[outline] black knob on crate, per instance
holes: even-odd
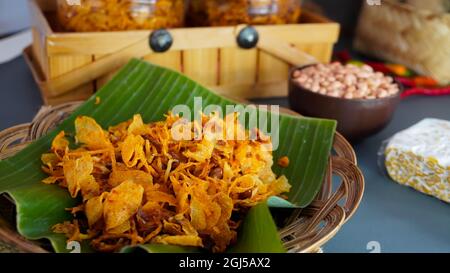
[[[154,52],[165,52],[170,49],[173,43],[173,39],[172,35],[166,30],[164,29],[160,29],[152,32],[149,39],[149,44],[151,48]]]
[[[245,26],[239,33],[237,37],[237,42],[240,47],[245,49],[249,49],[254,48],[257,44],[259,39],[259,35],[256,29],[252,26]]]

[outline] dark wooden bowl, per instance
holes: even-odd
[[[325,118],[337,120],[337,130],[349,140],[356,141],[375,133],[379,131],[389,123],[400,100],[400,95],[403,90],[402,84],[396,82],[401,90],[397,94],[389,97],[376,99],[347,99],[328,96],[313,92],[300,86],[293,81],[293,71],[306,68],[307,66],[293,69],[290,74],[289,85],[289,101],[291,108],[303,115],[313,117]]]

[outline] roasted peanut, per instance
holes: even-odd
[[[313,92],[335,97],[340,97],[348,99],[368,99],[383,98],[395,95],[399,92],[399,88],[391,76],[386,76],[380,72],[375,72],[372,67],[365,65],[359,67],[353,64],[342,65],[336,62],[329,64],[321,64],[294,71],[293,76],[293,80],[299,85]]]

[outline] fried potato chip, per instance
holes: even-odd
[[[167,193],[155,190],[150,190],[145,192],[146,199],[150,202],[161,203],[165,203],[171,206],[177,206],[177,202],[176,198],[172,195]]]
[[[227,246],[233,243],[237,238],[237,234],[235,230],[231,230],[231,229],[228,224],[226,224],[222,223],[214,228],[210,233],[211,240],[212,239],[215,243],[216,244],[212,247],[213,252],[223,252],[226,250]]]
[[[230,194],[231,193],[242,193],[253,189],[258,183],[258,178],[256,175],[248,174],[237,178],[234,180],[229,189]]]
[[[188,158],[191,158],[199,162],[204,162],[207,160],[211,158],[214,149],[215,141],[211,140],[206,139],[208,138],[204,138],[194,147],[194,151],[187,150],[182,154]]]
[[[174,235],[183,235],[184,233],[182,229],[181,225],[180,225],[176,223],[169,222],[165,220],[163,222],[163,232],[167,234]]]
[[[186,175],[182,174],[178,174],[170,177],[170,179],[172,183],[172,185],[178,205],[177,209],[177,213],[187,212],[189,209],[189,200],[191,192],[190,188],[187,184],[188,179]]]
[[[153,243],[166,244],[183,246],[187,246],[202,247],[203,245],[201,238],[199,236],[191,235],[176,235],[172,236],[168,235],[162,235],[160,236],[156,236],[152,241]]]
[[[103,215],[104,202],[107,196],[108,196],[108,192],[104,192],[99,196],[89,199],[86,203],[85,208],[85,212],[88,222],[89,226],[91,227],[101,219],[102,219]]]
[[[68,148],[69,144],[69,141],[65,138],[65,134],[64,131],[62,131],[53,139],[51,147],[52,151],[64,151]]]
[[[226,194],[222,192],[218,194],[214,197],[214,201],[220,206],[221,210],[221,214],[219,219],[218,222],[227,222],[231,217],[231,216],[233,209],[233,200]]]
[[[149,133],[149,129],[147,125],[144,124],[142,118],[140,114],[137,114],[133,116],[133,119],[127,130],[128,132],[128,134],[139,135],[143,135]]]
[[[141,136],[129,135],[128,135],[126,139],[124,141],[121,146],[121,153],[122,159],[125,165],[130,168],[136,166],[140,161],[143,162],[147,162],[146,157],[144,151],[144,145],[145,141]]]
[[[58,182],[58,180],[62,179],[57,177],[51,176],[49,177],[48,177],[42,180],[41,182],[43,182],[45,184],[54,184]]]
[[[273,195],[278,195],[282,193],[287,192],[290,190],[291,186],[288,182],[288,179],[283,175],[282,175],[272,183],[271,183],[269,187],[272,192]]]
[[[230,165],[226,162],[225,161],[223,168],[223,180],[227,181],[227,182],[231,181],[234,176],[234,174],[233,170],[232,170]]]
[[[52,227],[52,231],[56,233],[60,233],[65,234],[71,239],[79,240],[80,231],[79,230],[78,224],[77,222],[73,223],[68,221],[65,221],[65,222],[57,224]]]
[[[109,185],[113,186],[114,187],[127,180],[131,180],[136,183],[140,184],[144,186],[146,185],[151,186],[153,183],[153,179],[152,175],[140,170],[114,170],[111,174],[108,181]]]
[[[126,122],[122,122],[114,126],[110,126],[108,129],[108,131],[111,142],[116,143],[119,141],[123,141],[123,140],[128,134],[127,128],[128,128],[131,123],[131,121],[124,121]]]
[[[145,226],[155,226],[161,224],[164,220],[169,218],[173,216],[175,213],[161,206],[162,205],[157,203],[149,201],[151,202],[146,202],[144,206],[139,209],[138,213],[138,217],[144,221],[145,222]]]
[[[68,236],[68,241],[79,241],[89,239],[92,237],[88,234],[84,234],[80,232],[80,230],[79,225],[77,219],[72,222],[65,221],[64,223],[57,224],[52,227],[52,231],[56,233],[60,233],[65,234]]]
[[[235,153],[235,158],[240,162],[241,170],[244,174],[259,173],[267,164],[267,162],[261,159],[261,153],[259,149],[254,147],[249,144],[242,144],[237,147]]]
[[[52,153],[46,153],[41,155],[41,159],[42,163],[50,168],[55,168],[60,161],[60,160],[56,154]]]
[[[110,232],[122,225],[121,230],[129,230],[129,223],[126,225],[132,215],[134,215],[138,210],[139,206],[141,206],[144,190],[142,186],[135,183],[130,180],[126,180],[128,181],[123,182],[113,189],[107,197],[104,204],[104,217],[107,231]],[[124,223],[126,226],[123,227]]]
[[[191,223],[195,229],[199,230],[200,231],[205,230],[207,227],[207,216],[205,210],[205,204],[201,202],[198,198],[194,198],[196,199],[193,199],[190,205],[190,215]]]
[[[88,176],[84,179],[80,179],[80,187],[83,198],[83,202],[89,199],[99,195],[100,190],[100,186],[99,185],[96,181],[94,177],[95,176],[89,175],[91,176]]]
[[[130,230],[131,228],[131,224],[130,220],[127,220],[117,226],[113,227],[114,228],[107,229],[107,232],[111,234],[121,234],[126,232]]]
[[[76,138],[77,142],[85,144],[88,148],[93,149],[99,149],[108,148],[112,146],[107,136],[107,134],[97,123],[94,119],[85,116],[81,116],[76,118],[75,122]]]
[[[85,154],[81,157],[76,159],[64,159],[63,164],[64,176],[65,176],[69,192],[72,197],[76,197],[79,191],[82,190],[83,195],[85,194],[90,196],[98,194],[99,187],[94,178],[91,174],[93,170],[93,163],[92,158],[89,154]]]
[[[172,217],[173,221],[174,221],[180,225],[183,231],[186,235],[198,235],[198,234],[197,230],[193,227],[190,221],[185,218],[183,214],[179,214]]]
[[[193,190],[193,193],[191,197],[190,212],[191,223],[194,228],[200,232],[205,231],[211,228],[216,225],[220,218],[221,214],[221,207],[217,203],[212,201],[212,196],[209,195],[197,189],[198,190]]]

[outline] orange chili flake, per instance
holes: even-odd
[[[289,163],[289,158],[286,156],[282,156],[284,157],[279,158],[277,163],[280,167],[284,168],[288,167]]]

